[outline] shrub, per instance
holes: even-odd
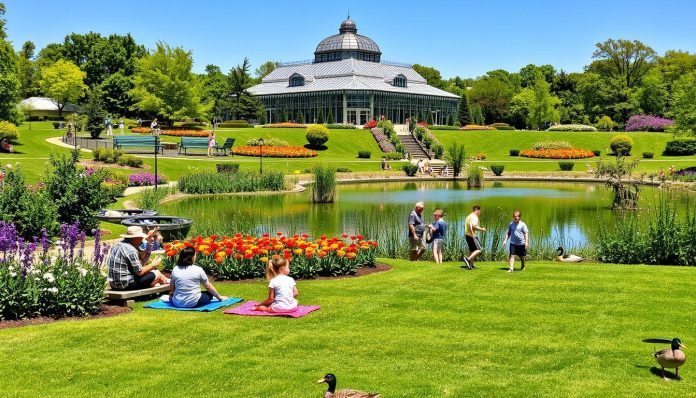
[[[223,163],[219,164],[216,164],[216,169],[218,173],[225,174],[234,174],[238,172],[239,170],[240,165],[235,163]]]
[[[575,163],[573,162],[560,161],[559,163],[558,161],[559,166],[562,171],[572,171],[574,167]]]
[[[436,159],[440,159],[443,157],[444,153],[444,147],[440,144],[433,144],[431,148]]]
[[[100,157],[101,151],[105,150],[103,149],[98,148],[93,150],[92,151],[92,156],[93,160],[98,161],[100,160]]]
[[[601,151],[599,150],[593,150],[591,151],[595,157],[596,155],[597,157],[601,155]]]
[[[306,138],[312,148],[319,148],[323,147],[325,143],[329,140],[329,132],[326,126],[317,124],[318,125],[310,125],[306,130]]]
[[[565,141],[541,141],[536,143],[531,147],[535,150],[554,149],[569,149],[573,148],[569,142]]]
[[[160,135],[164,136],[183,137],[208,137],[210,131],[203,131],[199,129],[194,130],[188,129],[189,130],[173,129],[166,129],[162,128],[160,131]],[[137,127],[130,130],[134,134],[152,134],[152,129],[148,127]]]
[[[692,155],[696,154],[696,138],[679,138],[667,142],[663,154],[669,156],[685,156]]]
[[[417,174],[418,170],[418,166],[414,164],[410,163],[406,163],[408,164],[404,164],[402,168],[404,172],[405,172],[407,176],[414,176]]]
[[[654,153],[652,152],[643,152],[642,155],[643,158],[646,159],[652,159],[654,157]]]
[[[341,124],[335,123],[331,123],[333,124],[328,124],[325,126],[329,129],[354,129],[357,127],[353,124],[347,123]]]
[[[490,167],[491,171],[495,174],[493,175],[499,176],[503,173],[505,166],[500,164],[491,164]]]
[[[389,160],[399,160],[403,159],[403,154],[398,152],[389,152],[387,153],[383,153],[385,154],[381,155]]]
[[[516,149],[510,149],[509,152],[510,156],[519,156],[520,152],[520,150]]]
[[[559,125],[553,126],[547,129],[547,131],[573,131],[590,132],[594,132],[598,130],[595,127],[586,125],[576,124],[568,124],[564,125]]]
[[[141,167],[143,163],[143,159],[140,158],[133,155],[123,155],[118,158],[117,163],[121,166],[127,166],[136,168]]]
[[[470,166],[467,170],[467,187],[479,187],[483,186],[484,177],[483,172],[479,167],[474,166]]]
[[[674,120],[659,117],[650,115],[634,115],[629,118],[626,124],[625,130],[628,132],[631,131],[653,131],[660,132],[665,131],[665,129],[674,124]]]
[[[361,158],[368,159],[371,157],[371,153],[370,151],[362,150],[360,151],[358,151],[358,158]]]
[[[452,143],[448,148],[446,157],[449,166],[451,166],[453,171],[453,175],[455,178],[459,176],[464,165],[465,157],[465,148],[463,144]]]
[[[615,155],[630,155],[631,150],[633,146],[633,141],[628,135],[622,134],[623,135],[618,135],[612,138],[610,142],[610,147]]]
[[[0,140],[5,139],[9,141],[16,141],[18,138],[18,128],[13,124],[9,122],[5,121],[0,121]]]
[[[328,164],[317,164],[313,169],[314,179],[314,183],[312,186],[312,198],[314,203],[333,203],[335,196],[337,183],[336,180],[336,169]]]
[[[583,149],[577,148],[571,149],[559,149],[537,150],[524,150],[520,152],[520,156],[524,157],[548,159],[578,159],[594,157],[594,154],[591,152]]]
[[[352,170],[348,168],[342,167],[338,167],[337,169],[336,167],[336,172],[341,173],[348,173],[352,172]]]
[[[429,128],[432,130],[459,130],[461,129],[457,126],[451,125],[434,125]]]
[[[475,157],[476,160],[485,160],[487,157],[485,153],[481,152],[479,153],[477,153]]]
[[[423,140],[423,136],[425,135],[426,130],[427,129],[421,126],[419,126],[415,128],[413,132],[417,140]]]
[[[43,228],[51,236],[55,235],[58,230],[57,206],[43,189],[30,189],[25,182],[23,174],[20,167],[6,168],[4,177],[0,185],[0,219],[13,223],[19,235],[27,239],[41,235]],[[0,234],[0,247],[4,238]]]
[[[596,122],[595,127],[599,130],[608,131],[612,130],[618,126],[609,116],[603,116]]]
[[[225,121],[219,124],[218,127],[223,128],[250,128],[254,126],[250,125],[248,121],[242,120],[231,120],[229,121]]]
[[[284,189],[284,176],[282,172],[276,171],[269,171],[261,175],[254,172],[239,172],[235,174],[199,173],[182,175],[179,180],[178,184],[178,188],[181,192],[193,194],[210,194],[240,192],[273,191],[279,191]]]
[[[284,146],[289,146],[289,142],[276,138],[271,137],[273,138],[264,139],[264,147],[277,146],[281,147]],[[260,138],[255,138],[248,140],[246,143],[247,146],[260,146]]]

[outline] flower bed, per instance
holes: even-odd
[[[267,124],[262,127],[264,128],[304,128],[308,127],[304,124],[289,122],[283,122],[281,123],[277,123]]]
[[[264,147],[269,146],[289,146],[289,142],[276,138],[266,138],[263,143]],[[260,146],[260,138],[255,138],[248,140],[246,143],[247,146]]]
[[[140,172],[129,175],[128,180],[128,186],[150,186],[155,185],[155,176],[153,173],[145,172]],[[157,184],[163,184],[167,182],[165,177],[158,173],[157,180]]]
[[[631,131],[644,131],[663,132],[668,127],[674,124],[673,120],[650,115],[634,115],[629,118],[624,129],[628,132]]]
[[[383,129],[379,128],[372,128],[371,131],[381,150],[386,153],[396,152],[395,145],[391,142],[389,137],[386,134]]]
[[[520,152],[520,156],[533,158],[554,159],[581,159],[594,157],[594,152],[579,148],[574,148],[570,149],[551,149],[529,150],[524,150]]]
[[[187,130],[165,129],[160,130],[160,135],[166,136],[185,137],[206,137],[209,135],[209,131],[195,130]],[[130,129],[130,131],[137,134],[151,134],[153,129],[146,127],[137,127]]]
[[[284,257],[290,261],[291,276],[299,278],[312,278],[318,276],[334,276],[354,274],[359,267],[375,267],[378,242],[366,240],[360,235],[333,237],[329,238],[323,235],[314,241],[306,234],[287,237],[280,233],[273,237],[265,233],[260,237],[238,234],[231,236],[212,235],[208,237],[197,237],[165,245],[166,257],[164,261],[165,269],[172,269],[176,261],[179,251],[185,247],[194,247],[197,253],[197,264],[216,277],[224,279],[240,279],[262,277],[269,259]]]
[[[473,125],[466,125],[460,128],[460,130],[468,131],[483,130],[495,130],[494,128],[486,126],[479,125],[475,125],[471,124]]]
[[[378,123],[377,121],[373,119],[364,124],[363,127],[365,129],[372,129],[376,127],[377,127]]]
[[[295,158],[301,158],[316,157],[318,152],[302,147],[292,146],[275,146],[269,147],[263,146],[263,156],[266,157]],[[236,155],[245,156],[261,156],[261,147],[257,146],[241,146],[232,148],[232,153]]]
[[[94,231],[96,251],[91,261],[83,257],[85,234],[77,229],[77,225],[61,225],[61,237],[56,256],[49,254],[51,243],[44,230],[41,239],[26,241],[19,237],[15,224],[0,222],[0,256],[3,260],[0,264],[0,320],[32,318],[38,316],[58,317],[91,315],[98,312],[103,299],[106,278],[101,272],[102,261],[108,250],[108,246],[100,244],[99,231]]]
[[[595,132],[597,131],[596,127],[578,124],[567,124],[565,125],[559,125],[553,126],[547,129],[547,131],[570,131],[591,132]]]

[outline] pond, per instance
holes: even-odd
[[[481,225],[501,232],[510,220],[513,209],[520,209],[533,237],[563,241],[572,246],[584,246],[596,236],[599,223],[613,223],[621,217],[621,212],[611,211],[612,193],[601,184],[528,182],[487,182],[483,188],[467,189],[466,183],[448,181],[428,182],[375,183],[340,185],[337,202],[330,204],[311,204],[309,189],[301,193],[262,195],[197,197],[166,203],[160,213],[194,219],[193,233],[207,234],[212,233],[223,234],[236,232],[259,233],[263,232],[308,233],[312,235],[335,235],[343,232],[376,235],[390,229],[393,233],[406,235],[407,216],[417,201],[425,201],[424,220],[430,222],[435,208],[442,208],[445,212],[445,219],[453,228],[461,230],[464,218],[469,214],[473,205],[482,206]],[[662,193],[656,187],[642,187],[639,214],[647,215]],[[685,203],[688,193],[671,194],[674,200]]]

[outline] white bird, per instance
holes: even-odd
[[[563,262],[580,262],[585,260],[585,258],[576,255],[568,254],[564,254],[564,250],[562,247],[558,247],[557,250],[557,260]]]

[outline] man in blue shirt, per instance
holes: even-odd
[[[510,241],[509,268],[508,272],[514,272],[514,260],[516,254],[519,258],[520,256],[521,266],[521,270],[525,270],[525,262],[526,254],[529,244],[529,234],[527,225],[521,220],[521,213],[518,209],[513,212],[513,221],[509,224],[503,244],[504,247],[508,240]]]

